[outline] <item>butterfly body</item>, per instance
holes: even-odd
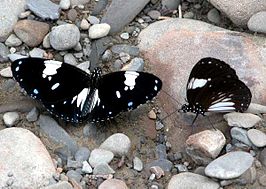
[[[234,111],[238,112],[242,112],[246,110],[250,104],[252,95],[249,89],[238,77],[234,69],[224,62],[218,59],[212,58],[203,58],[194,66],[190,74],[187,84],[187,100],[188,104],[184,104],[181,109],[184,112],[192,112],[197,114],[205,115],[206,112],[230,112]]]
[[[162,87],[162,83],[160,79],[152,74],[143,72],[127,71],[114,72],[104,75],[101,74],[101,70],[97,68],[90,74],[87,73],[71,65],[57,61],[38,58],[23,58],[14,61],[11,66],[13,76],[20,85],[31,97],[40,101],[49,112],[64,120],[76,123],[81,122],[86,120],[94,122],[102,121],[113,117],[123,111],[127,111],[133,109],[142,104],[155,97]]]

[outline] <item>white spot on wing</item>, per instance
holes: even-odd
[[[51,60],[46,60],[45,62],[44,60],[45,69],[43,71],[42,77],[45,78],[48,76],[55,75],[57,73],[57,69],[61,67],[62,66],[62,62]]]
[[[130,90],[134,89],[134,87],[136,83],[135,81],[136,79],[139,75],[139,73],[134,71],[126,71],[124,75],[126,79],[124,82],[124,84],[130,88]]]
[[[204,84],[206,84],[208,80],[204,79],[199,79],[191,78],[191,80],[190,80],[188,85],[188,89],[193,89],[200,88],[204,86],[206,85]]]
[[[79,109],[82,110],[85,102],[87,98],[89,91],[89,89],[88,88],[84,88],[77,96],[77,107],[81,108]]]
[[[17,66],[15,70],[15,71],[19,71],[19,66]]]
[[[53,90],[54,90],[61,84],[57,83],[55,84],[50,88]]]
[[[218,103],[217,103],[213,105],[208,108],[208,111],[231,111],[235,110],[235,106],[234,108],[235,103],[233,102],[220,102]]]
[[[119,91],[116,91],[116,94],[117,98],[121,98],[121,95]]]
[[[40,92],[36,89],[34,89],[33,92],[34,94],[38,94]]]

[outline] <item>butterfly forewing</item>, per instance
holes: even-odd
[[[128,71],[121,71],[103,75],[99,82],[98,88],[99,102],[90,115],[95,121],[99,121],[107,117],[113,117],[122,111],[126,111],[137,108],[141,104],[143,104],[149,100],[153,99],[157,94],[160,90],[162,86],[161,80],[157,77],[151,74],[142,72]]]
[[[222,61],[214,58],[203,58],[194,66],[190,74],[189,79],[187,85],[187,100],[189,104],[188,108],[191,108],[187,110],[190,111],[203,114],[208,111],[227,112],[234,111],[238,111],[242,112],[246,110],[250,104],[251,98],[251,93],[249,89],[243,82],[239,80],[234,69],[232,69],[229,65]]]

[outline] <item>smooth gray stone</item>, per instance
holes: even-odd
[[[42,18],[43,19],[49,19],[54,20],[58,19],[60,15],[59,10],[60,12],[60,6],[54,3],[49,0],[27,0],[27,5],[26,3],[27,8],[31,10],[34,14]]]

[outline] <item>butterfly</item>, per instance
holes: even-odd
[[[187,112],[192,112],[196,114],[196,116],[192,123],[193,124],[199,114],[203,115],[207,112],[230,112],[234,111],[239,112],[244,112],[248,107],[251,101],[252,95],[249,88],[240,80],[236,74],[236,71],[232,68],[226,63],[218,59],[208,57],[200,60],[193,68],[190,74],[187,84],[186,88],[187,104],[182,105],[181,110],[186,113]]]
[[[150,100],[154,98],[160,90],[162,86],[162,81],[154,75],[149,73],[133,71],[120,71],[102,75],[101,68],[96,68],[90,75],[80,69],[67,63],[39,58],[22,58],[14,61],[11,66],[13,76],[19,84],[27,93],[31,97],[40,101],[48,111],[61,119],[75,123],[81,122],[87,120],[93,122],[103,121],[112,118],[121,112],[134,109]]]

